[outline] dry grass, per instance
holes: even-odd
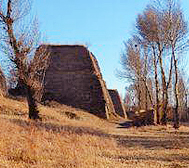
[[[60,106],[56,108],[45,107],[41,106],[40,109],[43,121],[34,122],[27,119],[27,108],[26,103],[14,100],[4,98],[0,98],[0,108],[1,112],[0,119],[1,126],[0,135],[0,167],[3,168],[70,168],[125,168],[185,168],[189,167],[189,128],[187,125],[183,125],[177,132],[170,126],[165,127],[161,126],[150,126],[138,128],[118,128],[117,124],[108,122],[100,119],[94,116],[67,106]]]

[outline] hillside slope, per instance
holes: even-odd
[[[155,126],[150,126],[138,128],[119,128],[118,124],[97,118],[97,117],[80,110],[63,105],[54,104],[54,107],[48,107],[40,106],[40,114],[43,119],[44,120],[35,122],[28,119],[27,106],[25,102],[0,97],[0,121],[1,125],[0,134],[0,167],[5,168],[23,168],[27,167],[36,168],[105,168],[135,168],[158,168],[189,167],[189,127],[183,125],[177,133],[169,126],[165,127]]]

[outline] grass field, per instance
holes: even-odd
[[[0,98],[0,121],[1,125],[0,132],[0,168],[85,168],[185,168],[189,167],[189,127],[187,124],[183,124],[177,132],[169,124],[167,127],[161,126],[149,126],[137,128],[133,127],[129,128],[122,128],[114,122],[107,122],[83,111],[62,105],[63,106],[48,107],[40,106],[40,113],[43,119],[44,120],[35,122],[28,119],[27,110],[27,106],[25,102],[4,98]]]

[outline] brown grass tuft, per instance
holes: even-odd
[[[40,106],[40,114],[44,120],[35,122],[35,121],[28,120],[26,103],[6,98],[0,98],[0,108],[1,112],[0,117],[1,128],[0,133],[0,167],[5,168],[23,168],[27,167],[34,168],[115,168],[181,168],[189,167],[189,127],[184,123],[178,131],[175,131],[169,124],[167,127],[161,126],[149,126],[137,128],[133,127],[127,129],[123,128],[118,128],[117,124],[108,122],[100,119],[92,115],[77,109],[62,105],[57,107],[48,107]]]

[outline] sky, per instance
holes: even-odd
[[[122,69],[120,62],[120,56],[124,48],[123,42],[128,40],[135,31],[134,25],[136,20],[137,15],[143,11],[150,0],[38,0],[33,2],[33,6],[32,13],[38,17],[40,28],[46,43],[57,44],[84,44],[88,46],[90,51],[94,54],[98,61],[103,77],[106,82],[108,88],[113,89],[118,89],[119,93],[123,96],[125,92],[126,81],[118,79],[116,71]],[[188,9],[189,5],[189,0],[182,0],[182,6],[187,20],[189,13]]]

